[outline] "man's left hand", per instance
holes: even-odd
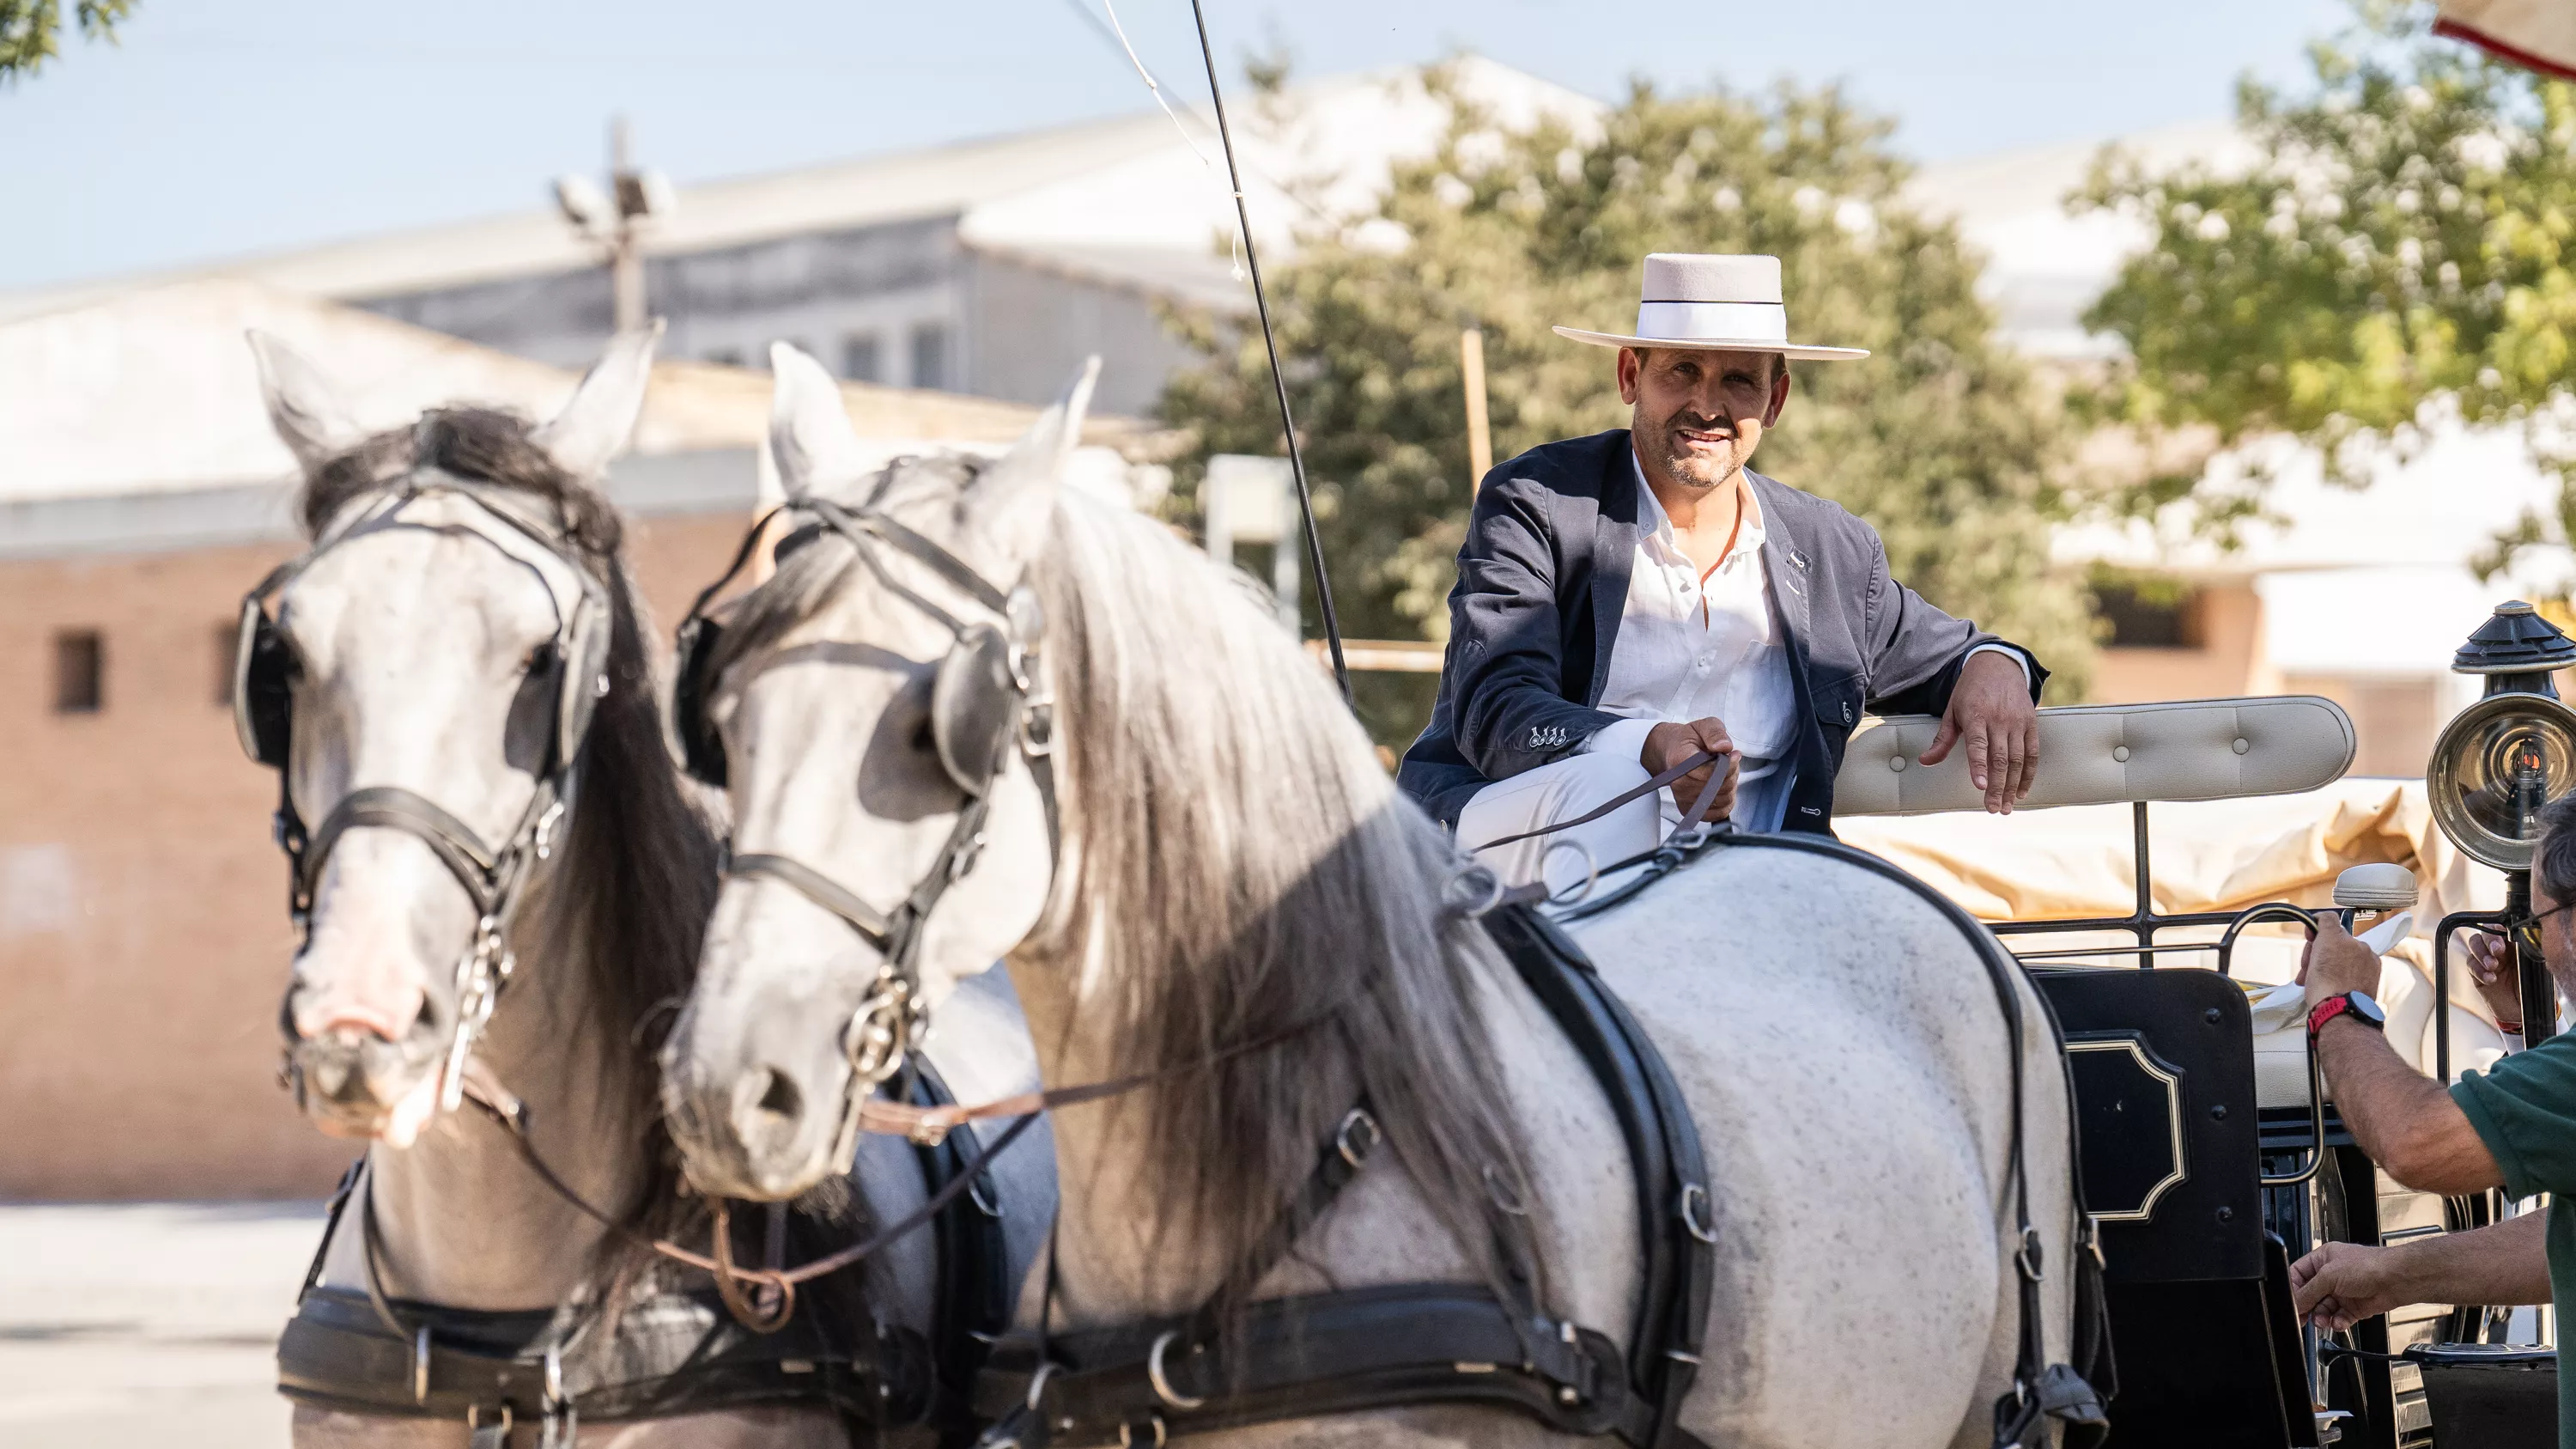
[[[2010,814],[2015,803],[2027,796],[2035,779],[2039,753],[2035,706],[2030,695],[2029,678],[2018,660],[1999,650],[1985,650],[1968,657],[1954,686],[1938,733],[1918,762],[1928,767],[1942,762],[1961,739],[1966,741],[1971,781],[1985,796],[1985,808],[1991,813]]]
[[[2379,957],[2343,927],[2339,914],[2330,910],[2317,913],[2317,932],[2304,950],[2300,979],[2306,986],[2304,1009],[2310,1011],[2332,997],[2358,991],[2376,996],[2380,989],[2381,965]]]

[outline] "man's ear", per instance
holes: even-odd
[[[1778,359],[1763,423],[1765,429],[1776,425],[1783,411],[1791,389],[1789,360],[1783,356]]]
[[[1617,365],[1617,377],[1621,399],[1624,404],[1634,406],[1640,397],[1640,379],[1646,354],[1643,348],[1618,348]]]

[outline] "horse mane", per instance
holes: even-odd
[[[1445,833],[1394,791],[1360,726],[1246,576],[1216,566],[1161,524],[1060,489],[1048,541],[1030,573],[1045,608],[1065,837],[1058,891],[1068,910],[1048,939],[1081,944],[1099,965],[1080,1009],[1107,1012],[1107,1052],[1124,1070],[1147,1071],[1206,1060],[1294,1026],[1293,1037],[1100,1109],[1142,1113],[1143,1148],[1166,1184],[1155,1260],[1179,1274],[1216,1267],[1224,1300],[1240,1306],[1266,1267],[1253,1254],[1273,1214],[1293,1198],[1342,1116],[1364,1097],[1431,1208],[1487,1282],[1502,1286],[1489,1194],[1536,1202],[1486,1049],[1478,982],[1508,971],[1482,927],[1440,909],[1460,860]],[[826,534],[809,547],[783,547],[776,574],[735,604],[711,668],[757,656],[862,575],[853,549]],[[976,559],[990,549],[970,500],[975,461],[944,457],[898,461],[852,487],[850,505],[884,507]]]
[[[1294,1197],[1341,1118],[1362,1096],[1431,1209],[1491,1286],[1503,1286],[1491,1202],[1498,1191],[1531,1205],[1522,1144],[1491,1061],[1480,997],[1510,971],[1479,922],[1442,908],[1462,861],[1445,833],[1394,789],[1359,723],[1250,577],[1219,566],[1157,522],[1061,490],[1049,540],[1032,573],[1050,621],[1046,650],[1058,707],[1057,758],[1067,797],[1068,914],[1059,941],[1084,944],[1102,962],[1082,1005],[1112,1013],[1108,1053],[1126,1069],[1143,1071],[1203,1060],[1303,1022],[1319,1025],[1280,1046],[1223,1059],[1192,1080],[1135,1096],[1147,1158],[1168,1176],[1166,1232],[1192,1250],[1151,1259],[1222,1265],[1221,1295],[1240,1305],[1265,1267],[1251,1255],[1273,1216]]]
[[[665,743],[655,671],[644,642],[642,611],[623,563],[623,521],[606,496],[554,462],[523,416],[486,408],[427,412],[418,425],[374,435],[313,470],[296,503],[307,534],[317,533],[353,499],[423,468],[531,496],[549,505],[568,550],[606,586],[612,612],[607,694],[598,702],[581,752],[579,781],[566,837],[532,923],[549,961],[578,961],[598,1016],[567,1027],[595,1031],[613,1080],[608,1098],[629,1107],[637,1130],[628,1147],[646,1166],[644,1187],[603,1244],[593,1270],[597,1301],[616,1314],[658,1260],[646,1241],[676,1236],[707,1215],[696,1197],[682,1198],[680,1158],[660,1111],[656,1057],[667,1029],[694,982],[702,937],[718,888],[716,831],[685,790]]]

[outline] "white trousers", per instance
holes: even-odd
[[[1579,816],[1652,778],[1636,758],[1622,754],[1577,753],[1488,785],[1461,809],[1456,839],[1511,887],[1544,880],[1552,894],[1580,884],[1596,870],[1653,849],[1680,817],[1668,790],[1631,801],[1599,819],[1552,834],[1478,851],[1487,842]]]

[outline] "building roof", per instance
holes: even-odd
[[[1183,108],[1178,124],[1156,111],[679,189],[675,212],[647,236],[648,254],[681,254],[906,220],[955,216],[967,241],[1086,275],[1222,305],[1250,305],[1226,251],[1236,221],[1211,112]],[[1445,114],[1428,93],[1424,68],[1406,65],[1289,86],[1277,97],[1238,96],[1230,113],[1259,244],[1285,248],[1303,220],[1364,208],[1384,187],[1394,158],[1426,152],[1441,135]],[[316,297],[364,299],[598,266],[601,259],[549,206],[526,212],[223,262],[170,273],[0,295],[0,319],[60,309],[160,282],[223,277]],[[1464,56],[1448,65],[1453,84],[1508,126],[1526,127],[1551,114],[1582,125],[1603,108],[1593,99],[1492,61]]]
[[[0,501],[116,496],[208,488],[279,479],[293,470],[292,459],[271,432],[246,331],[271,332],[310,357],[338,384],[355,421],[367,428],[397,427],[431,406],[474,401],[547,417],[571,394],[577,374],[322,300],[236,279],[216,278],[135,290],[0,325]],[[633,450],[643,456],[755,449],[765,435],[772,392],[768,373],[686,362],[658,365]],[[844,399],[863,438],[892,442],[1003,443],[1023,432],[1038,410],[982,397],[844,383]],[[1085,435],[1092,442],[1120,442],[1142,430],[1129,420],[1102,417]]]

